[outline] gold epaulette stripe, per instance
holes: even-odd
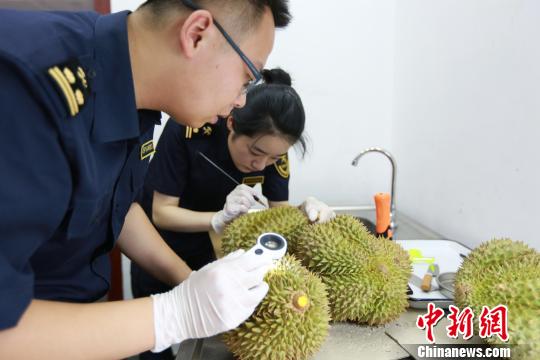
[[[188,126],[187,125],[186,130],[185,137],[189,139],[190,137],[191,139],[192,135],[193,128]]]
[[[255,185],[259,183],[264,184],[264,176],[253,176],[251,177],[245,177],[242,179],[242,183],[248,185]]]
[[[76,100],[75,95],[72,89],[64,75],[60,69],[56,66],[49,69],[48,72],[58,84],[64,94],[67,101],[71,116],[77,115],[79,111],[79,107]]]

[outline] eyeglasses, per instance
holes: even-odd
[[[242,94],[244,95],[248,93],[251,89],[263,82],[263,77],[259,70],[255,66],[232,39],[229,35],[218,22],[215,18],[213,22],[217,28],[232,48],[237,53],[248,68],[253,76],[253,78],[246,84],[242,88]],[[202,8],[196,4],[191,0],[181,0],[182,4],[187,7],[193,10],[202,10]]]

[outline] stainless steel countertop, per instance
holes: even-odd
[[[336,322],[331,324],[329,335],[320,350],[314,355],[313,360],[352,360],[360,357],[372,360],[379,359],[399,359],[406,358],[410,355],[399,346],[396,342],[386,335],[384,331],[405,331],[409,330],[421,333],[415,326],[415,319],[422,311],[409,308],[398,320],[380,327],[361,326],[356,324]],[[218,336],[201,341],[189,340],[181,344],[176,360],[184,360],[206,359],[211,360],[230,360],[235,359],[220,340]],[[396,216],[398,226],[394,233],[394,239],[444,239],[441,235],[418,223],[403,214],[398,212]],[[337,213],[345,213],[370,220],[375,222],[375,213],[372,207],[366,206],[364,207],[340,207],[335,209]]]

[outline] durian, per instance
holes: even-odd
[[[269,292],[250,318],[239,327],[225,334],[224,341],[234,355],[243,360],[254,359],[283,360],[306,359],[317,351],[322,344],[328,333],[330,319],[325,286],[319,278],[302,266],[299,261],[287,254],[266,276],[265,280],[269,285]]]
[[[367,228],[350,215],[340,215],[327,223],[304,226],[297,239],[296,254],[309,269],[320,275],[328,288],[332,319],[340,321],[350,320],[371,325],[383,324],[396,319],[408,306],[406,291],[409,277],[412,270],[408,254],[399,244],[384,238],[377,238],[368,232]]]
[[[540,253],[523,243],[509,239],[494,239],[481,245],[470,253],[464,261],[457,273],[454,286],[456,305],[461,308],[468,306],[472,308],[477,317],[480,316],[483,306],[494,307],[500,304],[508,306],[508,323],[509,343],[512,348],[512,358],[523,359],[540,359]],[[497,335],[486,339],[488,343],[504,345]]]
[[[298,231],[305,225],[309,223],[307,218],[302,211],[297,208],[289,206],[283,206],[246,214],[238,218],[225,228],[222,243],[222,248],[224,253],[228,253],[238,249],[250,249],[255,243],[259,235],[265,232],[275,232],[281,234],[287,239],[288,245],[288,253],[294,253],[296,240]]]

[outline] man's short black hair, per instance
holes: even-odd
[[[289,11],[288,0],[247,0],[255,6],[258,10],[259,19],[264,11],[265,6],[269,7],[273,15],[274,21],[276,28],[284,28],[289,24],[292,17]]]
[[[190,0],[194,3],[204,9],[217,12],[219,21],[225,26],[225,24],[236,24],[237,30],[244,31],[248,30],[258,24],[267,6],[271,10],[276,28],[285,28],[290,22],[292,17],[289,11],[289,7],[288,0]],[[182,4],[182,0],[147,0],[142,4],[140,8],[149,8],[158,19],[173,10],[186,10],[186,7]],[[222,18],[224,14],[229,14],[230,19]],[[226,27],[228,31],[233,31],[230,25]]]

